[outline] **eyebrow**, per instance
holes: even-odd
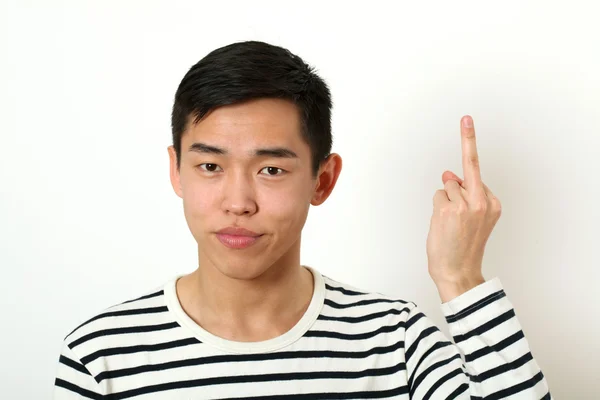
[[[274,147],[270,148],[262,148],[254,150],[254,157],[262,157],[266,156],[280,158],[298,158],[298,156],[295,152],[288,148],[282,147]],[[213,146],[200,142],[196,142],[189,147],[189,151],[207,154],[225,155],[229,152],[225,149]]]

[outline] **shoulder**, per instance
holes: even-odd
[[[352,313],[361,315],[377,313],[378,316],[384,313],[395,314],[407,314],[417,307],[415,303],[398,296],[393,296],[354,286],[344,282],[333,279],[327,276],[323,275],[323,279],[325,283],[325,292],[324,312],[338,312],[345,310]]]
[[[92,315],[66,335],[63,342],[72,351],[79,356],[85,356],[107,347],[110,341],[114,347],[115,338],[131,333],[151,330],[153,326],[169,323],[168,310],[165,300],[164,284],[163,284],[135,297],[104,309]]]
[[[389,350],[398,348],[403,343],[406,330],[411,323],[416,305],[412,302],[397,296],[392,296],[374,291],[361,288],[323,276],[325,291],[325,299],[319,316],[309,335],[319,337],[346,340],[351,340],[345,346],[350,345],[368,351],[373,348],[383,346]],[[333,341],[332,346],[340,345],[337,341]]]

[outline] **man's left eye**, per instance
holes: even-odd
[[[261,170],[261,173],[264,173],[271,176],[281,175],[284,171],[280,168],[274,167],[266,167]],[[265,171],[267,172],[262,172]]]

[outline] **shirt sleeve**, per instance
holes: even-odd
[[[512,305],[506,295],[498,278],[493,278],[441,306],[454,342],[449,340],[415,304],[408,316],[405,334],[405,356],[410,399],[484,399],[489,400],[505,398],[547,400],[552,399],[546,379],[534,358]]]
[[[99,385],[90,372],[68,346],[65,341],[59,359],[53,393],[53,400],[62,400],[103,399]]]

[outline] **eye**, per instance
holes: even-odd
[[[281,174],[285,171],[283,169],[275,167],[266,167],[261,170],[261,172],[266,170],[266,175],[272,176],[283,175]]]
[[[208,163],[204,163],[197,166],[204,170],[210,172],[217,172],[218,168],[219,169],[221,168],[216,164]]]

